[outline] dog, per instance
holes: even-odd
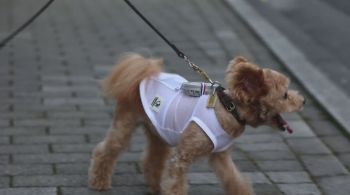
[[[206,108],[199,98],[208,98],[208,96],[194,97],[183,97],[176,86],[185,80],[179,76],[161,72],[163,63],[161,59],[146,58],[138,54],[129,54],[122,58],[112,71],[102,82],[102,86],[106,95],[115,99],[117,103],[112,124],[105,138],[93,150],[89,173],[89,187],[96,190],[106,190],[110,188],[113,171],[117,158],[127,146],[134,130],[140,125],[144,126],[146,136],[148,141],[143,163],[144,174],[151,194],[174,195],[187,195],[186,171],[195,160],[201,157],[208,157],[211,166],[223,185],[226,194],[233,195],[247,195],[254,194],[250,183],[238,170],[231,159],[229,147],[233,139],[242,134],[246,125],[257,127],[261,125],[268,125],[275,128],[285,129],[288,125],[282,118],[280,113],[292,112],[301,110],[306,100],[296,91],[288,89],[289,79],[281,73],[267,68],[263,69],[243,57],[237,57],[229,62],[225,76],[227,88],[224,92],[232,99],[240,116],[246,123],[242,124],[217,101],[214,108]],[[162,122],[157,121],[157,117],[153,113],[160,115],[166,115],[165,121],[170,120],[171,127],[178,128],[170,130],[170,138],[164,139],[164,132],[159,131],[159,126]],[[223,137],[213,139],[205,129],[206,125],[200,123],[219,123],[211,127],[221,129]],[[170,100],[166,97],[160,97],[158,93],[167,96],[167,91],[178,95],[185,99],[176,102],[176,106],[181,106],[184,101],[187,106],[171,108],[176,100]],[[208,119],[198,120],[184,116],[193,114],[191,102],[195,102],[199,114]],[[162,91],[160,86],[164,80],[174,83],[175,87],[170,86]],[[158,83],[158,87],[150,88],[148,84]],[[153,101],[144,97],[148,95],[155,97]],[[187,118],[188,122],[181,122],[179,117]],[[225,142],[223,146],[216,142],[221,139]],[[211,113],[210,118],[207,117],[207,113]],[[173,113],[179,110],[180,114]],[[227,136],[231,140],[226,140]]]

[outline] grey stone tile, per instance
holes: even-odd
[[[285,195],[297,195],[295,194],[302,195],[321,195],[321,193],[315,184],[278,184],[278,186]]]
[[[252,151],[254,152],[249,152],[248,155],[251,158],[255,160],[296,160],[296,157],[292,152],[288,151],[256,151],[258,152]]]
[[[6,135],[42,135],[46,133],[45,128],[24,128],[8,127],[10,128],[5,128],[0,131],[0,134],[1,136]]]
[[[253,152],[258,152],[265,151],[263,152],[270,151],[287,151],[288,153],[289,149],[288,147],[285,143],[281,143],[277,142],[275,143],[261,143],[247,144],[243,143],[241,144],[237,144],[240,149],[244,151]]]
[[[0,145],[0,154],[28,154],[43,153],[47,153],[49,152],[48,145],[44,144],[35,144],[31,145],[27,144],[25,145]]]
[[[283,184],[294,183],[312,183],[312,181],[307,172],[299,171],[301,172],[268,172],[266,173],[271,180],[275,183]]]
[[[260,195],[282,195],[282,193],[275,185],[271,184],[254,184],[254,188],[255,194]]]
[[[342,174],[347,174],[348,172],[344,166],[339,162],[337,158],[331,155],[305,155],[301,156],[301,158],[304,163],[306,167],[309,171],[311,175],[316,176],[332,176]]]
[[[339,176],[329,177],[325,177],[318,179],[318,183],[323,191],[324,191],[326,195],[330,195],[334,194],[341,195],[348,195],[350,191],[350,184],[349,186],[350,181],[350,177],[347,175],[345,176]]]
[[[66,144],[73,143],[84,143],[85,141],[85,137],[81,135],[48,135],[40,136],[42,135],[38,136],[15,136],[13,142],[16,144],[25,144],[44,143],[68,143]]]
[[[1,177],[0,178],[0,191],[1,189],[2,188],[8,188],[10,185],[10,177],[7,177],[3,176]]]
[[[36,164],[41,163],[39,164],[56,163],[75,163],[88,162],[90,159],[90,154],[84,153],[60,153],[58,154],[23,154],[13,155],[13,161],[14,163],[23,164]]]
[[[17,175],[39,175],[43,174],[48,175],[53,174],[53,169],[51,165],[0,165],[0,175],[12,176]]]
[[[86,152],[88,153],[92,151],[96,144],[89,144],[83,143],[81,144],[77,143],[69,144],[71,143],[64,144],[64,143],[62,144],[53,144],[52,147],[53,152],[60,153],[69,152],[73,153],[77,153],[82,152],[80,153]]]
[[[350,143],[349,139],[344,136],[340,135],[341,136],[331,136],[323,137],[322,139],[325,143],[327,145],[331,148],[330,149],[336,153],[341,153],[350,152]]]
[[[191,185],[188,190],[190,192],[187,194],[200,195],[213,195],[211,194],[219,195],[223,195],[225,194],[223,190],[220,186],[216,185]]]
[[[255,135],[249,134],[244,134],[237,139],[236,139],[235,143],[239,144],[244,143],[244,144],[257,143],[264,143],[279,142],[283,142],[283,139],[277,134],[259,134]]]
[[[187,177],[190,184],[198,184],[196,185],[205,184],[215,184],[219,183],[219,182],[214,173],[203,172],[201,173],[188,173]]]
[[[115,186],[136,186],[143,185],[147,184],[145,182],[144,176],[141,174],[132,174],[128,173],[130,174],[123,174],[113,175],[112,180],[112,185]]]
[[[264,171],[303,171],[303,168],[299,162],[295,160],[276,160],[272,161],[256,161],[257,165]]]
[[[114,187],[110,190],[102,192],[98,191],[95,191],[85,187],[61,187],[62,195],[75,195],[79,194],[90,195],[111,195],[115,194],[132,195],[136,195],[145,194],[147,191],[146,187],[140,186],[117,186],[119,187]]]
[[[261,172],[244,172],[243,175],[244,175],[249,179],[252,184],[270,184],[270,182],[266,176]]]
[[[37,175],[33,176],[14,176],[13,179],[13,186],[16,187],[46,187],[67,186],[74,186],[85,187],[87,182],[87,178],[86,176],[76,175],[54,175],[50,176],[46,175]]]
[[[8,164],[9,163],[9,159],[10,159],[9,155],[0,155],[0,165],[3,164]]]
[[[57,193],[57,188],[54,187],[50,188],[41,188],[37,187],[33,188],[29,188],[25,187],[26,188],[8,188],[0,189],[0,194],[7,195],[43,195],[56,195]]]
[[[308,123],[312,128],[314,132],[318,135],[322,136],[333,135],[339,135],[341,134],[339,130],[332,122],[325,120],[310,120],[312,121],[308,121]]]
[[[331,151],[325,146],[323,142],[319,141],[321,140],[317,138],[304,138],[302,139],[289,139],[288,142],[291,147],[294,151],[295,153],[300,155],[303,154],[331,154]]]

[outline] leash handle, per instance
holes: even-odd
[[[124,0],[129,7],[148,25],[151,28],[170,46],[176,53],[180,58],[184,59],[187,64],[195,71],[205,79],[206,81],[212,83],[210,84],[214,84],[214,83],[210,78],[206,72],[189,60],[189,58],[172,43],[155,27],[139,10],[128,0]]]

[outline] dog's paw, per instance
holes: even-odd
[[[99,191],[105,191],[111,189],[111,181],[108,181],[101,179],[96,178],[94,179],[89,180],[89,185],[90,189],[96,190]]]
[[[147,195],[160,195],[160,193],[161,195],[160,190],[155,190],[151,188],[150,187],[147,191]]]

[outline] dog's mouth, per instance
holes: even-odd
[[[293,134],[293,129],[291,129],[287,122],[284,120],[280,114],[276,114],[272,119],[273,121],[281,131],[286,131],[291,134],[292,132]]]

